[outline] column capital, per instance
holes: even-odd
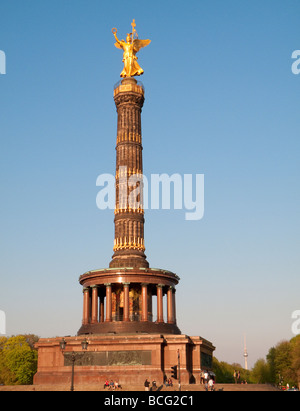
[[[123,283],[122,283],[124,287],[126,286],[130,286],[131,283],[129,282],[125,282]]]
[[[84,287],[83,289],[83,293],[87,292],[91,289],[88,287]]]
[[[113,286],[112,285],[112,283],[105,283],[104,286],[109,287]]]

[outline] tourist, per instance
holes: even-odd
[[[236,370],[234,370],[234,374],[233,375],[235,383],[236,385],[237,383],[237,374]]]
[[[169,378],[168,382],[168,386],[173,387],[173,383],[171,378]]]
[[[148,379],[146,379],[144,384],[145,390],[145,391],[149,391],[150,383]]]
[[[211,377],[208,382],[208,390],[213,391],[214,391],[214,381]]]
[[[104,389],[107,388],[109,388],[109,382],[107,379],[104,384]]]
[[[115,390],[115,385],[113,380],[112,379],[109,385],[109,390]]]

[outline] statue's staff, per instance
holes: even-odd
[[[134,18],[132,24],[131,22],[132,28],[132,43],[133,45],[134,37],[134,33],[136,33],[138,39],[137,31],[135,29],[136,25],[135,20]]]

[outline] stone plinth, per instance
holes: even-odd
[[[132,335],[123,336],[93,335],[87,337],[88,343],[87,351],[83,352],[81,344],[85,337],[65,337],[66,347],[63,352],[60,347],[61,338],[40,339],[36,346],[38,350],[38,371],[34,378],[34,385],[59,384],[68,384],[71,380],[71,358],[72,352],[76,352],[75,369],[75,385],[90,384],[98,384],[103,385],[106,379],[117,381],[123,385],[143,385],[146,378],[151,381],[156,380],[158,384],[163,384],[164,376],[171,377],[171,367],[178,364],[178,350],[180,354],[181,384],[200,383],[200,375],[201,361],[207,363],[208,357],[212,358],[214,348],[211,343],[199,337],[191,337],[184,335],[153,335],[136,336]],[[211,369],[207,365],[205,369]]]

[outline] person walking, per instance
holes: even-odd
[[[214,381],[211,377],[210,380],[208,382],[208,390],[213,391],[214,391]]]
[[[149,391],[150,383],[148,379],[146,379],[144,384],[145,390],[145,391]]]

